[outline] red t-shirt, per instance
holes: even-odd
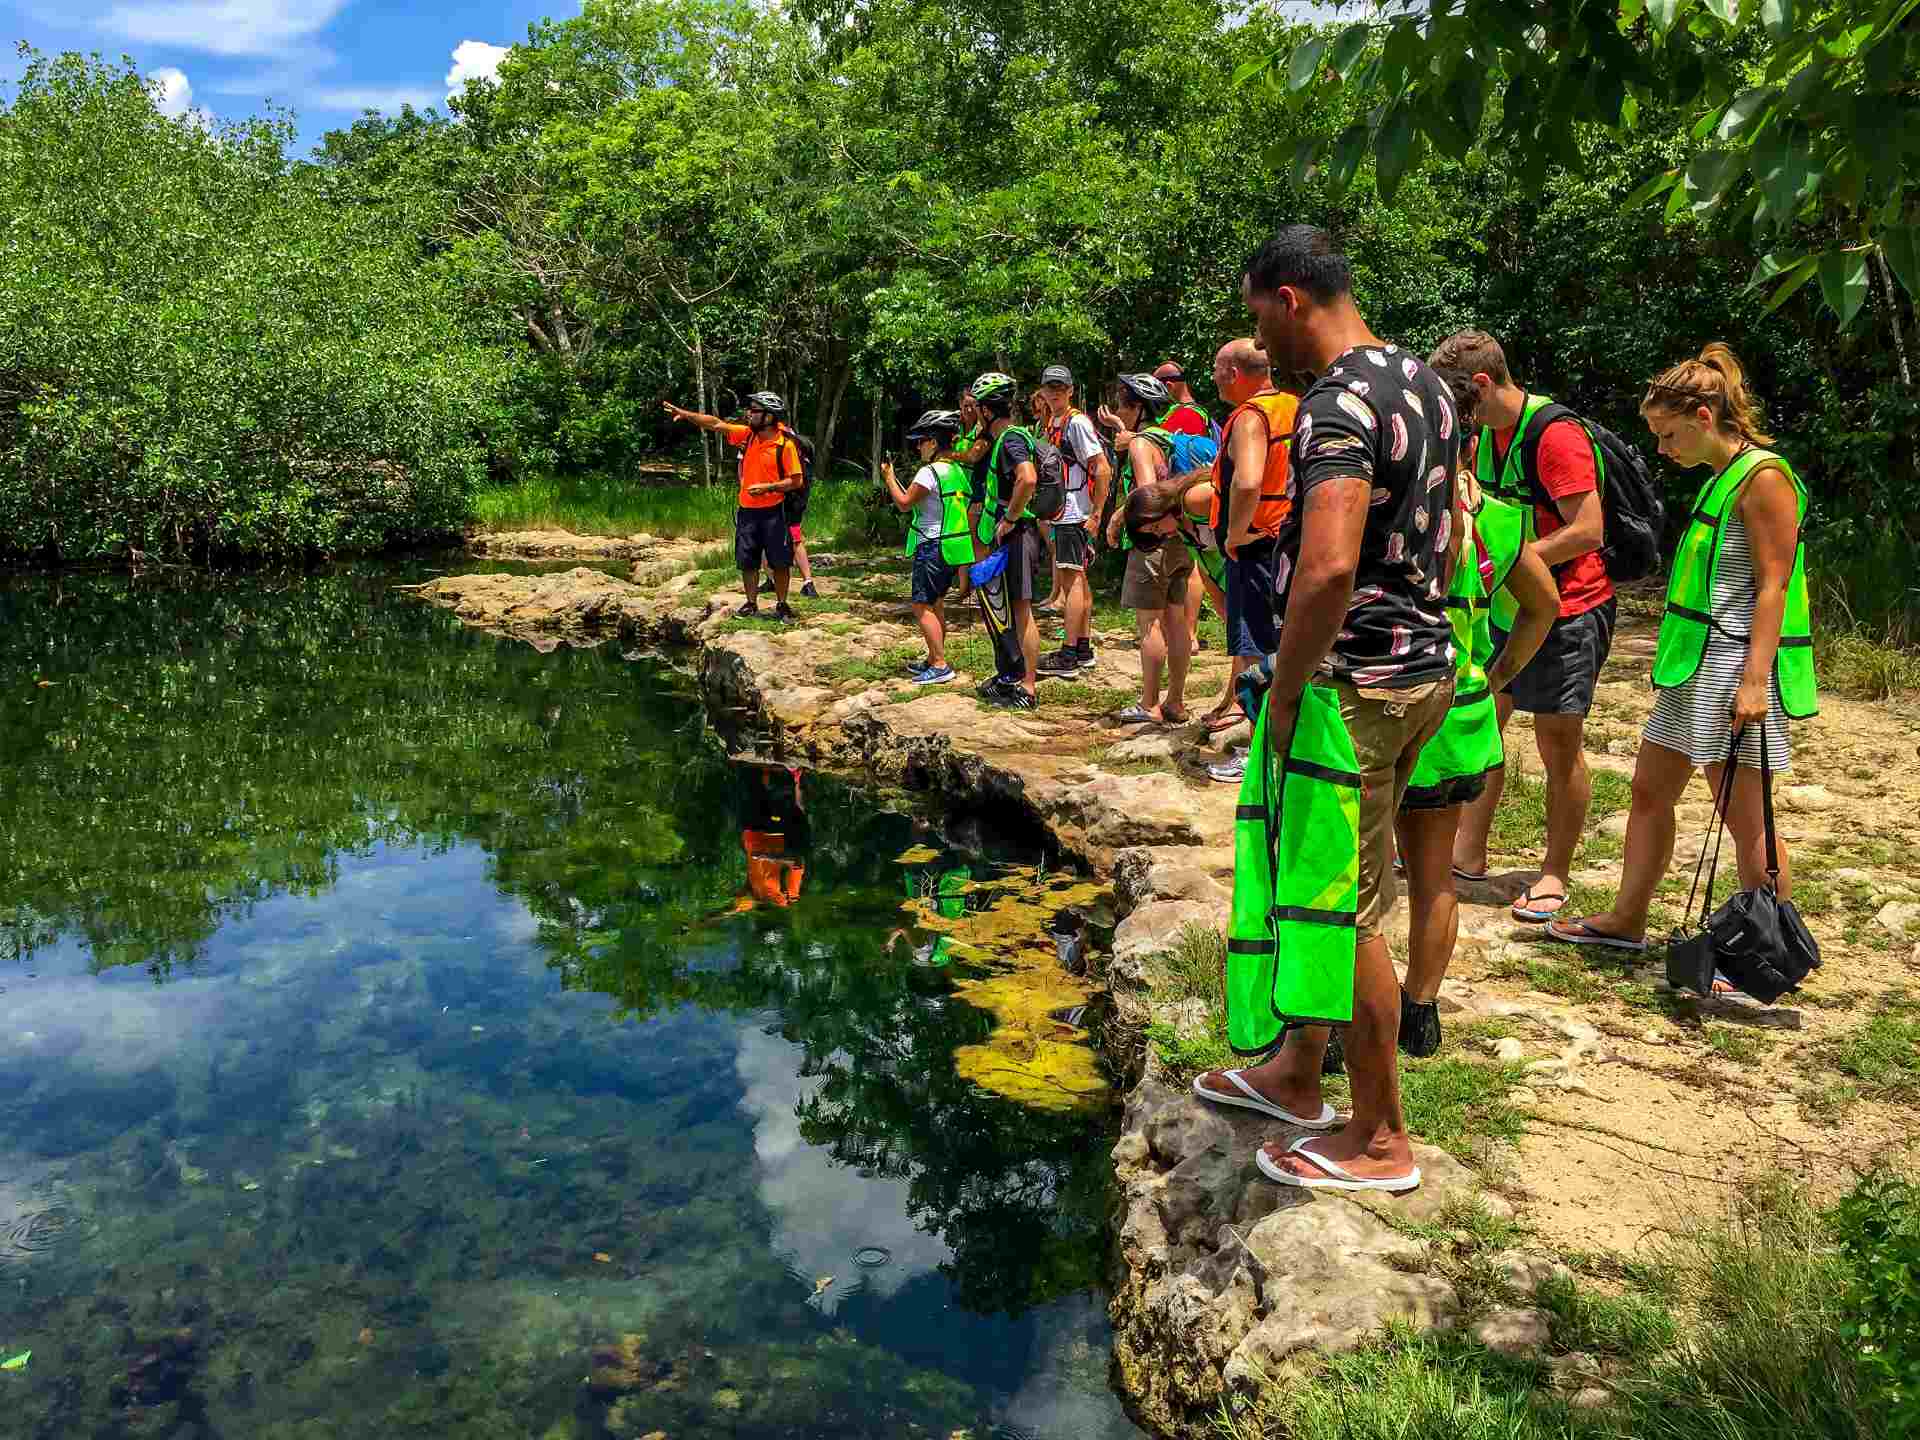
[[[1554,421],[1540,434],[1538,476],[1548,499],[1535,496],[1535,532],[1543,540],[1565,525],[1554,502],[1598,490],[1591,439],[1579,421],[1569,418]],[[1562,618],[1583,614],[1608,601],[1615,593],[1598,549],[1553,568],[1561,598],[1559,614]],[[1495,431],[1495,466],[1504,467],[1514,431],[1510,427]]]
[[[1173,433],[1203,436],[1209,434],[1209,421],[1207,415],[1192,402],[1177,402],[1160,423],[1161,427]]]

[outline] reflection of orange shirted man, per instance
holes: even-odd
[[[763,903],[786,908],[799,898],[804,879],[806,858],[810,843],[810,825],[801,795],[800,772],[796,769],[749,763],[738,766],[743,788],[741,841],[746,860],[747,894],[735,900],[736,911],[748,911]]]

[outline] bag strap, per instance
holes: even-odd
[[[1700,925],[1703,930],[1712,912],[1712,898],[1720,851],[1726,830],[1725,811],[1730,802],[1737,765],[1737,754],[1742,732],[1736,732],[1732,741],[1723,777],[1710,822],[1709,838],[1712,842],[1712,859],[1708,860],[1708,847],[1704,842],[1684,916],[1690,922],[1693,917],[1695,897],[1699,895],[1702,870],[1706,873],[1705,896],[1700,906]]]
[[[1777,895],[1779,884],[1779,870],[1776,833],[1772,796],[1770,759],[1764,718],[1760,724],[1764,823],[1767,870],[1772,887]]]

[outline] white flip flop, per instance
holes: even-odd
[[[1306,1177],[1293,1174],[1269,1159],[1264,1146],[1256,1152],[1256,1163],[1261,1172],[1276,1183],[1306,1189],[1348,1192],[1373,1191],[1388,1193],[1403,1193],[1417,1188],[1421,1182],[1421,1172],[1417,1166],[1405,1177],[1370,1179],[1354,1175],[1335,1162],[1305,1148],[1313,1137],[1300,1137],[1287,1148],[1286,1154],[1298,1154],[1325,1172],[1324,1176]]]
[[[1299,1116],[1268,1100],[1244,1080],[1244,1071],[1235,1069],[1219,1072],[1242,1093],[1236,1096],[1215,1091],[1203,1086],[1198,1075],[1191,1084],[1192,1092],[1199,1098],[1213,1103],[1252,1110],[1300,1128],[1325,1132],[1337,1127],[1338,1117],[1332,1106],[1323,1104],[1322,1113],[1316,1118],[1310,1119]]]

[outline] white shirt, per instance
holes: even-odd
[[[944,504],[940,491],[940,476],[932,464],[921,466],[908,489],[921,486],[926,492],[915,504],[914,528],[922,539],[938,539],[943,535],[944,517]]]
[[[1086,523],[1091,517],[1091,500],[1089,467],[1094,457],[1104,452],[1093,423],[1085,413],[1076,413],[1070,417],[1062,432],[1060,445],[1066,476],[1066,501],[1056,523]]]

